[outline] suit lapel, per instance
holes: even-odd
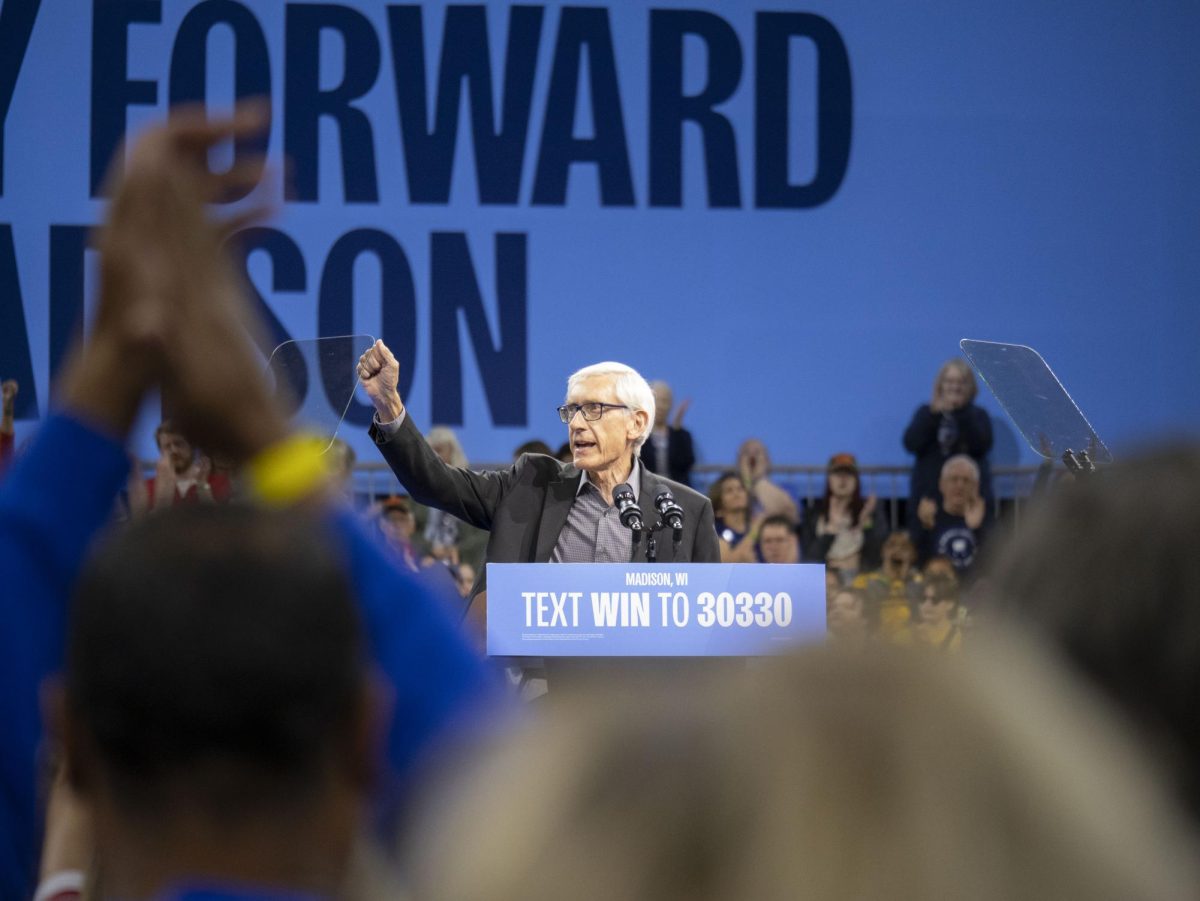
[[[559,535],[565,523],[577,492],[582,473],[572,467],[564,467],[558,476],[548,484],[539,527],[535,562],[549,562]]]

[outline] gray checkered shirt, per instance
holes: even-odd
[[[557,539],[551,559],[552,563],[604,563],[611,562],[628,563],[632,555],[632,532],[621,524],[616,506],[605,503],[599,491],[589,480],[585,472],[565,523]],[[636,500],[639,496],[641,465],[636,456],[628,481]]]

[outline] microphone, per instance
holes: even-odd
[[[613,490],[613,498],[622,525],[639,535],[643,530],[644,526],[642,520],[641,511],[636,501],[631,487],[626,483],[622,483]]]
[[[673,531],[673,537],[676,542],[682,540],[683,520],[684,511],[675,500],[670,490],[663,486],[655,498],[655,505],[662,519]]]

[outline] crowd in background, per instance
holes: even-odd
[[[405,497],[349,499],[350,448],[292,434],[256,367],[243,330],[252,312],[205,205],[247,176],[236,168],[214,177],[206,163],[215,142],[261,131],[263,114],[244,109],[232,124],[183,113],[139,142],[111,186],[95,329],[67,363],[55,410],[0,477],[0,674],[0,898],[52,898],[278,901],[283,898],[689,901],[726,898],[1179,899],[1195,897],[1200,809],[1200,577],[1200,450],[1184,447],[1135,458],[1047,494],[1018,533],[978,560],[989,500],[986,420],[973,405],[970,370],[948,362],[903,438],[915,458],[907,528],[889,534],[849,452],[831,455],[823,497],[806,509],[772,481],[767,449],[751,439],[711,492],[725,560],[826,563],[830,639],[751,668],[694,660],[663,671],[627,666],[518,710],[457,628],[429,574],[460,582],[472,561],[461,525],[418,513]],[[159,427],[160,460],[147,480],[122,448],[140,406],[152,390],[168,390],[179,416]],[[680,412],[647,444],[648,466],[687,479]],[[969,654],[914,653],[915,644],[952,652],[963,644],[965,583],[981,606]],[[429,442],[453,466],[467,463],[451,434],[433,433]],[[14,385],[4,383],[5,431],[10,436]]]

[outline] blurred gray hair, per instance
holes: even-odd
[[[981,472],[977,462],[971,456],[964,454],[957,454],[950,457],[944,462],[939,475],[943,475],[952,465],[960,465],[965,466],[972,471],[976,482],[981,482]]]

